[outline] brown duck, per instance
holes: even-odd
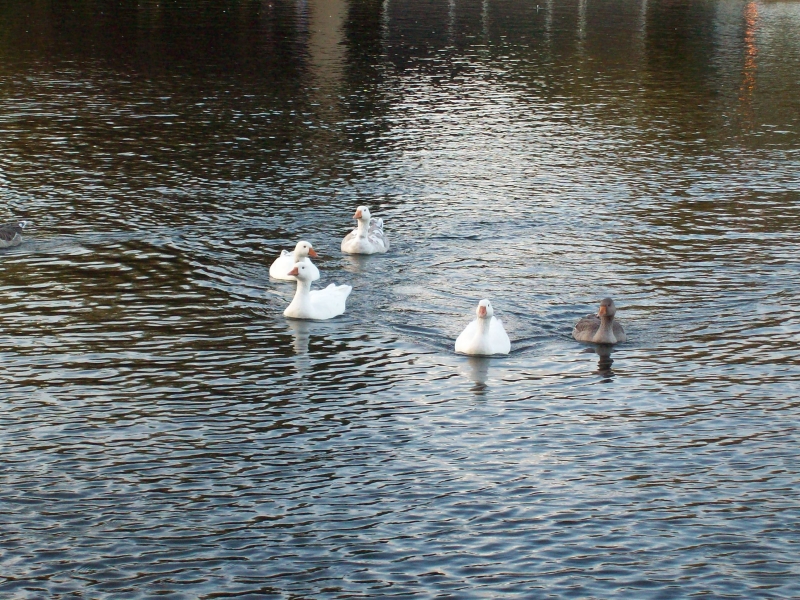
[[[613,344],[626,341],[627,337],[622,325],[614,319],[616,308],[611,298],[604,298],[601,302],[597,315],[590,315],[579,320],[573,331],[573,337],[579,341],[601,344]]]

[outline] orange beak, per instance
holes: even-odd
[[[308,253],[309,255],[310,256],[315,258],[319,256],[318,255],[313,248],[310,248]]]
[[[299,273],[298,267],[296,265],[289,273],[288,271],[288,275],[293,276],[297,276]]]
[[[479,306],[478,309],[478,316],[481,317],[485,317],[487,313],[486,307],[484,306]]]
[[[353,218],[355,219],[359,219],[362,218],[362,212],[359,208],[359,210],[357,210]]]
[[[607,307],[604,305],[599,306],[598,315],[602,317],[607,315]]]

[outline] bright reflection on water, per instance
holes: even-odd
[[[800,155],[800,4],[776,2],[433,0],[122,1],[0,1],[0,187],[4,219],[27,218],[34,222],[24,245],[0,254],[0,442],[4,456],[0,480],[0,596],[16,598],[85,597],[500,597],[798,597],[800,306]],[[294,287],[268,279],[270,260],[302,237],[319,249],[322,281],[353,285],[347,314],[330,322],[297,323],[282,318]],[[512,355],[488,360],[455,356],[451,345],[482,297],[490,297],[512,338]],[[570,327],[608,294],[614,298],[631,340],[611,351],[573,342]],[[384,218],[394,249],[385,256],[346,258],[338,249],[358,203]]]

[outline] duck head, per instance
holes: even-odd
[[[295,276],[298,280],[303,281],[311,281],[312,277],[311,270],[309,266],[303,263],[296,263],[292,269],[292,270],[288,272],[288,275]]]
[[[354,214],[353,218],[360,221],[369,221],[371,217],[369,209],[365,206],[359,206]]]
[[[616,312],[616,308],[614,303],[612,299],[607,297],[607,298],[602,299],[597,315],[601,317],[613,318]]]
[[[313,248],[312,243],[302,240],[297,243],[294,252],[295,260],[298,261],[304,258],[309,256],[315,259],[318,255]]]
[[[490,319],[493,315],[493,309],[489,300],[487,299],[482,299],[479,303],[476,312],[477,316],[481,319]]]

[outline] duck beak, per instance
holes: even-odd
[[[319,256],[318,255],[313,248],[310,248],[308,253],[309,255],[310,256],[315,258]]]
[[[478,309],[478,316],[483,318],[486,317],[487,313],[486,307],[484,306],[479,306]]]
[[[361,219],[362,217],[362,212],[360,209],[356,211],[353,218],[356,219]]]
[[[598,315],[602,317],[607,315],[607,307],[604,305],[599,306]]]
[[[296,265],[287,275],[293,276],[297,276],[299,273],[298,267]]]

